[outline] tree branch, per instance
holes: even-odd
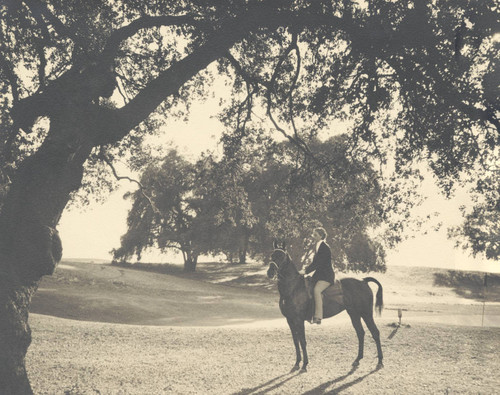
[[[265,80],[258,76],[251,75],[245,70],[234,56],[227,50],[225,57],[231,64],[238,74],[244,79],[247,84],[256,85],[261,85],[265,87],[269,87],[269,82],[265,81]]]
[[[274,69],[272,77],[267,89],[266,97],[267,103],[267,114],[276,129],[288,139],[292,143],[298,147],[302,151],[309,156],[316,162],[318,161],[310,150],[306,142],[299,136],[291,113],[292,95],[300,70],[300,59],[299,50],[297,44],[297,35],[295,32],[292,37],[292,41],[283,53]],[[297,51],[297,56],[298,58],[296,71],[290,89],[283,100],[284,102],[288,97],[290,100],[289,105],[292,127],[294,131],[294,137],[288,134],[284,129],[279,126],[272,113],[272,98],[274,86],[276,82],[278,72],[286,59],[293,50]]]
[[[341,30],[345,24],[340,18],[329,16],[325,19],[312,14],[276,10],[270,1],[263,6],[257,6],[238,17],[229,17],[218,24],[218,29],[209,35],[200,46],[184,58],[174,63],[137,94],[128,104],[118,110],[102,109],[98,110],[99,119],[93,120],[94,147],[118,141],[145,119],[168,97],[174,94],[189,80],[215,60],[224,57],[231,46],[245,37],[249,32],[259,28],[275,29],[280,26],[288,26],[295,24],[300,27],[310,24],[315,26],[326,23],[330,25],[337,23]],[[76,75],[81,77],[78,70],[73,68],[47,87],[43,94],[37,94],[22,100],[22,109],[27,111],[14,111],[20,123],[27,131],[36,117],[57,110],[52,107],[59,102],[54,98],[60,98],[66,88],[66,84]],[[127,38],[142,28],[169,24],[189,23],[202,26],[203,22],[197,21],[195,17],[190,15],[173,17],[151,17],[143,18],[113,33],[99,59],[95,60],[99,66],[111,66],[114,54],[122,40]],[[66,28],[41,3],[43,15],[63,33]],[[19,117],[24,113],[30,114],[25,121]],[[27,0],[39,5],[40,0]],[[85,83],[85,79],[79,78],[80,82]],[[97,70],[104,70],[97,66]]]
[[[33,0],[24,0],[24,2],[27,7],[29,11],[32,15],[36,22],[36,23],[40,30],[44,39],[48,42],[50,41],[50,35],[45,22],[43,19],[41,11],[40,10],[40,6],[33,4],[37,2]]]
[[[188,25],[199,27],[209,27],[208,23],[200,19],[193,15],[182,15],[180,16],[144,16],[132,22],[128,25],[118,29],[113,32],[108,39],[106,44],[102,52],[102,56],[101,61],[105,64],[110,64],[113,60],[120,45],[123,41],[131,37],[141,30],[154,27]]]
[[[184,58],[173,64],[152,81],[125,106],[118,110],[114,111],[108,119],[104,120],[102,130],[103,140],[111,142],[119,140],[146,118],[168,97],[174,94],[190,79],[214,61],[225,56],[232,45],[242,39],[250,32],[258,28],[267,28],[272,29],[282,26],[289,26],[293,25],[296,30],[308,25],[316,26],[325,24],[334,25],[339,29],[343,29],[354,24],[333,16],[320,16],[306,12],[281,11],[276,9],[271,1],[263,6],[255,6],[249,11],[238,17],[231,17],[220,22],[217,30],[212,33],[205,39],[204,43]],[[192,16],[179,16],[160,19],[152,18],[145,19],[116,33],[109,41],[107,47],[102,56],[104,61],[112,61],[108,57],[116,51],[120,42],[136,32],[141,28],[169,24],[180,24],[182,21],[203,27],[203,23]]]
[[[184,58],[173,64],[145,87],[126,105],[112,114],[112,119],[105,120],[106,127],[101,131],[108,136],[110,142],[118,140],[145,119],[169,96],[177,93],[184,84],[201,70],[205,69],[212,62],[225,55],[230,46],[243,37],[247,30],[241,27],[241,20],[232,20],[226,26],[215,33],[202,45]]]
[[[158,209],[153,202],[151,198],[145,193],[143,185],[137,180],[127,176],[119,176],[112,162],[106,155],[102,148],[99,153],[98,157],[106,163],[111,169],[114,176],[118,181],[123,180],[127,180],[138,185],[141,193],[148,202],[152,209],[155,214],[162,215]]]
[[[46,85],[46,77],[45,70],[47,63],[46,56],[45,58],[44,46],[41,39],[37,38],[35,44],[36,49],[39,57],[38,71],[39,85],[39,90],[42,88]]]
[[[38,67],[39,86],[39,90],[45,86],[46,75],[45,74],[45,69],[47,62],[45,55],[44,48],[44,42],[50,43],[51,39],[47,26],[43,18],[40,7],[36,0],[24,0],[24,2],[31,13],[36,22],[37,27],[40,29],[42,37],[37,37],[36,34],[34,39],[35,43],[35,48],[38,54],[40,61]]]
[[[8,81],[11,88],[11,93],[13,98],[13,102],[16,103],[19,101],[19,89],[18,78],[13,69],[10,62],[6,58],[5,56],[0,56],[0,68],[6,80]]]
[[[47,6],[43,1],[37,0],[23,0],[24,2],[32,12],[34,16],[38,15],[43,16],[54,29],[59,36],[64,37],[70,38],[75,43],[78,41],[72,32],[49,10]]]

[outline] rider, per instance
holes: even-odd
[[[335,274],[333,270],[330,247],[328,245],[325,240],[327,236],[325,229],[320,227],[314,229],[312,236],[316,244],[315,252],[312,263],[304,270],[306,274],[315,271],[312,277],[312,279],[315,284],[314,289],[315,307],[315,311],[312,323],[320,324],[323,317],[323,307],[322,292],[332,284],[334,283]]]

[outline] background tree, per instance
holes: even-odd
[[[183,255],[185,271],[195,271],[198,257],[200,252],[195,239],[195,220],[198,213],[196,199],[193,195],[195,172],[194,166],[180,156],[176,150],[171,150],[159,165],[151,164],[144,170],[140,180],[141,188],[132,194],[125,195],[133,199],[133,203],[127,219],[127,232],[121,237],[121,246],[112,252],[115,258],[125,260],[135,254],[140,261],[142,252],[147,248],[156,247],[163,252],[171,250],[179,250]]]
[[[313,140],[309,144],[313,161],[308,155],[297,161],[284,160],[282,166],[287,168],[288,176],[285,183],[281,182],[280,194],[272,204],[268,226],[276,238],[280,235],[290,242],[289,249],[296,263],[304,264],[311,256],[303,253],[312,249],[310,236],[313,228],[322,225],[328,232],[328,241],[332,246],[333,258],[337,270],[367,271],[372,270],[378,271],[385,270],[385,252],[380,242],[374,240],[367,234],[379,226],[383,220],[382,209],[382,188],[379,177],[369,162],[360,160],[353,155],[347,135],[338,135],[324,142]],[[289,153],[293,153],[293,146],[288,146]],[[364,250],[363,254],[358,253],[359,248]]]
[[[61,243],[55,228],[65,207],[74,192],[80,188],[87,160],[96,157],[102,148],[120,155],[133,149],[152,123],[182,115],[183,105],[201,96],[211,80],[210,73],[222,73],[235,81],[231,107],[238,125],[235,138],[243,133],[256,105],[263,109],[269,124],[308,153],[303,137],[316,133],[336,118],[350,119],[353,126],[351,133],[367,155],[379,155],[384,149],[382,141],[397,140],[396,162],[403,163],[420,156],[428,161],[446,189],[476,162],[490,159],[499,139],[498,90],[487,88],[491,62],[499,57],[499,47],[492,40],[500,25],[498,6],[494,0],[422,1],[393,1],[373,0],[366,2],[311,0],[282,1],[270,0],[188,0],[172,2],[116,0],[79,1],[29,0],[0,4],[0,106],[2,126],[0,142],[0,171],[10,179],[0,215],[0,389],[12,394],[31,392],[23,360],[31,340],[28,322],[28,307],[42,275],[51,274],[61,255]],[[42,128],[37,120],[41,117],[49,121]],[[217,61],[217,69],[208,66]]]
[[[473,194],[475,200],[475,204],[470,212],[465,212],[465,207],[463,208],[465,219],[464,223],[460,226],[450,230],[450,236],[458,240],[456,245],[472,251],[473,255],[484,255],[487,259],[500,260],[500,178],[496,170],[487,172],[487,176],[479,179],[474,187]]]

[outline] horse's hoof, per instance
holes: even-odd
[[[358,367],[360,363],[360,360],[356,359],[352,364],[352,367]]]
[[[382,369],[384,366],[383,362],[380,361],[377,365],[376,370]]]
[[[300,374],[308,372],[307,371],[307,367],[302,367],[301,371],[300,369]]]
[[[290,373],[292,373],[298,370],[299,370],[300,366],[299,365],[295,365],[291,370]]]

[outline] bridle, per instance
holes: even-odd
[[[270,263],[270,265],[274,265],[276,273],[276,277],[279,279],[280,276],[282,276],[280,272],[281,268],[285,265],[283,264],[280,266],[273,260]],[[285,258],[283,263],[285,263],[287,259],[286,258],[289,257],[287,252],[285,250],[278,248],[277,248],[273,251],[279,251],[283,252]]]

